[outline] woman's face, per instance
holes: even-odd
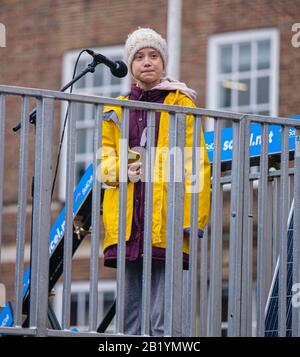
[[[138,51],[137,51],[134,57],[132,64],[132,72],[134,77],[137,81],[140,87],[145,90],[149,90],[155,86],[160,83],[160,80],[162,76],[164,68],[162,57],[158,51],[152,48],[144,48]]]

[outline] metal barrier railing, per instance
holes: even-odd
[[[199,147],[202,118],[209,117],[214,119],[214,150],[212,168],[212,185],[210,226],[200,244],[197,237],[198,193],[192,193],[191,207],[190,270],[183,273],[180,256],[182,251],[183,183],[177,182],[175,170],[180,163],[174,154],[170,159],[170,178],[168,193],[165,305],[165,336],[221,336],[222,312],[227,315],[228,325],[227,336],[263,336],[267,298],[278,254],[280,258],[279,330],[281,335],[285,334],[287,239],[288,212],[291,202],[290,196],[294,198],[294,217],[300,217],[300,161],[299,124],[293,120],[253,115],[122,100],[45,90],[6,86],[0,86],[0,233],[2,229],[3,193],[5,182],[4,159],[5,161],[6,97],[17,96],[22,98],[22,113],[19,160],[19,178],[14,295],[14,323],[12,327],[0,327],[0,333],[45,336],[97,336],[97,325],[98,263],[100,232],[100,196],[101,184],[97,178],[97,169],[93,170],[92,218],[89,309],[89,332],[75,332],[70,331],[70,321],[73,218],[73,203],[76,127],[74,117],[74,103],[82,103],[94,105],[97,119],[94,131],[94,169],[99,165],[98,149],[101,145],[103,113],[103,105],[114,105],[122,108],[120,170],[120,177],[127,178],[129,108],[148,110],[148,163],[152,162],[153,154],[149,149],[154,142],[155,111],[167,111],[170,115],[169,148],[184,148],[185,118],[187,114],[194,115],[195,125],[193,147]],[[48,329],[48,303],[49,257],[48,250],[50,226],[50,217],[54,110],[56,101],[65,101],[71,106],[67,136],[66,216],[63,272],[64,278],[62,313],[62,330]],[[34,159],[35,171],[31,252],[31,261],[29,327],[22,327],[22,281],[24,270],[24,250],[26,221],[28,153],[28,132],[29,98],[36,101],[37,114]],[[151,263],[152,200],[153,184],[150,179],[146,184],[143,287],[142,320],[142,335],[149,335],[149,326]],[[117,280],[116,334],[124,334],[124,292],[126,215],[120,214],[119,219],[119,234]],[[282,129],[282,147],[279,159],[280,169],[269,173],[268,160],[268,124],[280,125]],[[226,120],[232,122],[233,138],[233,152],[230,176],[222,176],[221,163],[222,123]],[[251,174],[249,148],[251,123],[261,123],[261,150],[258,162],[259,170]],[[230,195],[229,242],[223,240],[224,232],[224,185],[231,183]],[[289,166],[288,131],[290,127],[296,127],[294,167]],[[222,289],[224,285],[224,260],[229,260],[228,281],[228,310],[222,306]],[[294,243],[294,267],[293,282],[297,283],[300,278],[299,242]],[[119,206],[121,211],[126,212],[127,179],[122,179],[120,183]],[[299,336],[299,311],[295,308],[293,316],[293,334]],[[294,219],[294,236],[298,238],[300,231],[299,220]],[[254,207],[257,207],[257,235],[254,230],[255,226]],[[253,303],[256,299],[256,314],[253,317]],[[193,162],[194,171],[196,166],[196,157],[194,149]],[[152,168],[149,164],[146,174],[150,177]],[[254,285],[257,299],[252,298]],[[292,187],[289,175],[294,177]],[[253,333],[253,322],[256,326]]]

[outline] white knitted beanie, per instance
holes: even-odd
[[[164,68],[166,68],[167,62],[167,44],[165,39],[159,34],[153,30],[149,28],[139,28],[130,34],[129,33],[127,40],[125,44],[124,54],[124,58],[128,66],[131,73],[132,73],[131,68],[132,63],[134,56],[136,52],[143,48],[148,48],[148,47],[156,49],[160,53],[164,63]]]

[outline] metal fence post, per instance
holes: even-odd
[[[148,115],[147,120],[147,148],[146,167],[144,168],[146,176],[145,184],[146,188],[145,199],[144,226],[143,267],[142,290],[142,312],[141,335],[150,335],[150,309],[151,303],[150,299],[151,295],[151,282],[152,260],[152,221],[153,199],[153,177],[155,154],[154,156],[155,136],[155,112],[151,111]]]
[[[221,336],[221,321],[222,317],[221,315],[222,293],[222,214],[220,204],[222,197],[220,178],[221,174],[221,138],[222,132],[221,119],[215,120],[214,145],[213,163],[212,195],[211,224],[210,271],[209,293],[208,306],[208,316],[209,321],[208,330],[208,336],[215,337]]]
[[[287,304],[286,300],[287,292],[287,230],[288,208],[288,158],[289,153],[288,150],[288,144],[289,126],[282,126],[282,135],[281,158],[281,171],[280,208],[280,245],[279,280],[279,300],[278,323],[278,335],[282,337],[286,337]]]
[[[244,178],[243,183],[244,189],[243,196],[243,212],[242,243],[242,268],[241,291],[241,336],[251,336],[252,330],[252,270],[253,261],[252,257],[253,253],[252,245],[253,241],[252,237],[253,229],[252,231],[253,219],[252,209],[253,193],[253,186],[252,181],[250,184],[250,154],[249,150],[250,134],[250,121],[246,119],[244,126],[245,135],[244,140],[245,145],[244,156],[244,173],[243,171]]]
[[[22,316],[22,306],[23,308],[22,299],[23,286],[24,260],[25,231],[26,217],[27,193],[27,178],[28,156],[28,144],[29,122],[29,98],[24,96],[23,101],[22,110],[21,129],[20,146],[19,169],[18,201],[17,231],[16,248],[16,271],[14,300],[15,304],[14,309],[14,318],[15,326],[21,326]]]
[[[164,334],[167,336],[180,336],[182,325],[182,311],[181,307],[182,293],[182,254],[183,232],[183,210],[184,188],[183,180],[176,182],[176,172],[183,173],[183,161],[178,163],[179,157],[178,150],[175,150],[175,154],[171,154],[175,147],[180,149],[181,159],[185,140],[185,115],[178,113],[170,113],[169,152],[168,151],[169,169],[168,198],[167,225],[167,239],[165,269],[165,289],[164,312],[165,321],[164,322]]]
[[[191,193],[191,204],[190,213],[191,221],[190,225],[191,229],[190,238],[190,242],[188,282],[188,302],[187,300],[188,308],[188,336],[195,336],[196,332],[196,306],[197,272],[197,264],[198,242],[198,213],[199,207],[198,203],[199,199],[199,194],[197,189]],[[204,162],[204,157],[201,158],[202,151],[200,142],[201,138],[201,117],[195,117],[194,122],[193,140],[192,157],[192,177],[197,178],[193,184],[199,189],[199,164],[202,158]]]
[[[53,123],[54,101],[52,98],[43,98],[38,100],[36,125],[35,158],[34,206],[33,223],[31,276],[30,283],[30,326],[36,326],[38,335],[43,336],[47,334],[48,289],[49,271],[49,261],[48,250],[51,212],[50,208],[51,198],[51,185],[52,171],[51,167],[52,151],[52,139]]]
[[[63,261],[63,272],[64,276],[63,281],[63,296],[62,319],[62,329],[70,329],[71,301],[71,292],[72,270],[73,235],[73,225],[74,197],[75,173],[75,163],[76,141],[76,123],[74,114],[75,110],[74,111],[75,102],[70,102],[70,112],[67,130],[67,142],[68,146],[67,155],[66,202],[66,214],[65,227]]]
[[[117,259],[117,289],[116,312],[116,331],[119,335],[124,333],[124,316],[125,294],[125,264],[126,242],[126,230],[127,202],[127,188],[128,166],[128,145],[129,123],[129,110],[126,108],[122,108],[121,138],[120,149],[119,194],[119,215],[118,236]]]
[[[89,331],[96,331],[98,314],[98,285],[99,263],[100,230],[101,190],[101,175],[97,176],[97,170],[99,162],[99,158],[97,155],[99,148],[102,148],[102,132],[103,110],[103,105],[95,105],[95,112],[96,114],[94,136],[93,181],[92,206],[92,223],[91,246],[90,274],[89,311]]]
[[[294,293],[299,294],[300,282],[300,220],[295,217],[300,217],[300,127],[296,128],[295,143],[295,162],[294,185],[294,222],[293,229],[294,227],[293,255],[293,276],[292,299],[292,336],[300,337],[300,311],[299,300],[295,299],[295,295],[293,296]]]
[[[233,122],[233,145],[231,181],[231,204],[230,235],[229,258],[229,281],[228,304],[228,336],[240,336],[241,330],[241,267],[242,245],[243,219],[243,209],[244,189],[243,185],[244,179],[244,174],[245,140],[245,131],[244,129],[245,123],[243,119],[238,122]]]
[[[265,315],[266,293],[266,288],[265,284],[266,280],[266,263],[265,254],[266,250],[267,206],[267,190],[268,168],[268,143],[267,139],[268,129],[268,124],[262,124],[261,129],[261,142],[260,165],[260,172],[258,198],[258,231],[257,254],[257,336],[260,337],[264,336],[265,324]]]

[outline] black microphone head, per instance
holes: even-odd
[[[117,61],[115,62],[116,66],[113,68],[111,68],[111,73],[115,76],[119,78],[125,77],[127,75],[128,71],[127,65],[122,61]]]
[[[85,49],[85,50],[89,55],[94,56],[95,54],[95,52],[89,49]]]

